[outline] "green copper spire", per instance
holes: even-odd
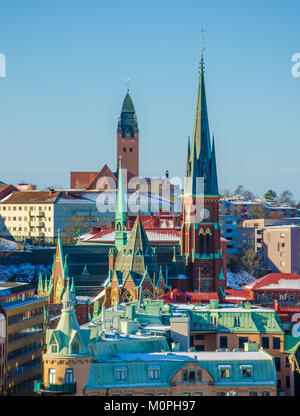
[[[118,128],[117,132],[121,134],[123,138],[134,138],[137,133],[138,135],[138,125],[136,117],[135,109],[131,98],[129,94],[129,90],[127,90],[127,93],[123,102],[122,108],[119,119],[118,124]]]
[[[118,189],[117,194],[116,208],[115,217],[115,246],[118,251],[127,243],[127,214],[124,191],[122,169],[121,160],[119,163]]]
[[[213,149],[214,154],[212,154],[209,127],[205,88],[204,75],[204,70],[203,47],[201,51],[200,71],[197,100],[191,148],[192,149],[188,149],[186,168],[186,177],[191,177],[191,185],[183,187],[185,195],[195,195],[196,189],[197,177],[200,177],[204,179],[204,194],[209,195],[218,195],[218,186],[216,166],[214,144]]]
[[[123,102],[121,113],[135,113],[135,111],[133,103],[131,98],[129,94],[129,90],[128,88],[127,93]]]
[[[37,293],[42,293],[43,289],[43,285],[42,280],[43,282],[42,275],[40,272],[39,277],[38,284],[38,288]]]
[[[207,110],[206,95],[205,91],[204,74],[204,64],[203,53],[201,53],[200,68],[200,72],[199,79],[197,100],[195,116],[193,134],[193,139],[195,139],[196,145],[197,155],[197,159],[199,159],[201,147],[203,144],[203,138],[205,142],[206,140],[209,150],[208,157],[210,157],[210,145],[209,128]]]
[[[72,278],[70,292],[71,290],[71,292],[74,296],[75,298],[76,294],[75,289],[74,278]]]

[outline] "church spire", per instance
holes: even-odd
[[[124,188],[123,183],[122,164],[120,159],[119,165],[118,186],[116,205],[115,218],[115,248],[119,251],[122,246],[126,245],[127,239],[127,213],[125,199]]]
[[[193,137],[196,143],[197,159],[199,159],[201,149],[206,141],[206,146],[208,153],[208,158],[210,158],[210,145],[209,126],[208,119],[206,98],[204,76],[204,67],[203,48],[201,51],[200,67],[200,71],[198,87],[198,91],[196,109],[194,122]]]
[[[204,179],[204,194],[209,195],[214,195],[218,194],[218,188],[216,164],[215,156],[214,143],[212,147],[211,144],[208,117],[206,98],[204,76],[204,67],[203,48],[201,48],[200,73],[199,78],[197,102],[195,116],[191,148],[190,150],[188,145],[188,150],[186,168],[186,177],[191,177],[191,179],[186,182],[190,182],[190,186],[184,186],[186,196],[187,195],[196,195],[196,178],[199,177]],[[197,193],[198,195],[200,188]]]

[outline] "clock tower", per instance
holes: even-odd
[[[222,267],[223,255],[221,249],[221,232],[219,222],[219,204],[220,196],[218,190],[218,186],[214,138],[211,144],[209,128],[206,98],[205,90],[203,53],[201,53],[200,71],[197,101],[192,141],[188,140],[188,144],[183,199],[183,222],[181,230],[181,253],[185,258],[188,279],[182,282],[181,290],[186,290],[206,292],[218,292],[226,287],[226,281]]]

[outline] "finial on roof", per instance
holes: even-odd
[[[207,32],[203,29],[201,29],[200,43],[201,47],[201,51],[200,66],[200,72],[203,73],[204,69],[203,50],[204,51],[205,47],[204,49],[204,35],[203,37],[204,32]]]
[[[129,76],[128,78],[127,76],[126,80],[127,94],[129,92],[130,80]]]

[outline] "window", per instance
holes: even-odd
[[[267,337],[262,337],[262,348],[267,349],[269,349],[269,338]]]
[[[123,152],[126,152],[126,148],[123,148]]]
[[[239,347],[240,349],[244,349],[244,343],[247,343],[248,341],[248,337],[239,337]]]
[[[286,356],[286,368],[290,367],[290,364],[288,356]]]
[[[190,383],[195,383],[196,381],[196,371],[194,370],[189,370],[188,381]]]
[[[192,384],[197,383],[201,383],[202,375],[201,370],[191,369],[184,369],[182,372],[182,377],[183,383],[187,383]]]
[[[241,366],[241,369],[242,377],[246,378],[250,378],[252,375],[252,366]]]
[[[56,370],[54,369],[49,369],[49,384],[55,384],[55,378]]]
[[[249,395],[252,396],[258,396],[258,392],[256,391],[250,391]]]
[[[196,345],[195,347],[196,351],[201,352],[205,351],[205,345]]]
[[[280,357],[275,357],[274,359],[276,371],[279,371],[277,372],[281,371],[281,361]]]
[[[182,396],[188,396],[192,395],[188,392],[185,392],[180,395]]]
[[[286,376],[286,388],[290,388],[290,376]]]
[[[126,368],[122,369],[124,368],[120,369],[116,369],[115,374],[116,381],[117,380],[125,380],[127,376],[127,370]]]
[[[274,337],[273,340],[273,349],[280,349],[280,338],[278,337]]]
[[[71,349],[71,353],[74,354],[78,354],[79,352],[79,345],[77,339],[75,339],[72,344]]]
[[[192,334],[190,337],[190,346],[193,347],[194,347],[194,337]]]
[[[227,336],[220,336],[220,348],[227,348],[228,346],[227,340]]]
[[[159,379],[160,375],[160,368],[158,367],[152,367],[154,368],[149,368],[148,375],[150,379]]]
[[[65,377],[65,383],[68,384],[72,384],[74,379],[73,370],[72,368],[68,368],[67,370],[66,368]]]
[[[195,340],[204,340],[204,335],[203,335],[197,334],[199,335],[195,335]]]
[[[270,396],[270,391],[263,391],[262,394],[262,396]]]
[[[281,233],[280,236],[281,238],[285,237],[285,233]]]
[[[280,264],[281,266],[285,266],[286,264],[286,262],[285,261],[281,261]]]
[[[54,344],[52,344],[51,347],[51,353],[57,353],[58,351],[58,347],[56,343]]]
[[[234,319],[234,326],[240,326],[240,317],[239,316],[235,316]]]
[[[231,366],[219,366],[220,376],[222,378],[230,378],[230,374]]]
[[[132,150],[134,149],[130,148],[130,152],[132,152]]]
[[[281,252],[280,255],[282,257],[286,256],[285,255],[285,252]]]

